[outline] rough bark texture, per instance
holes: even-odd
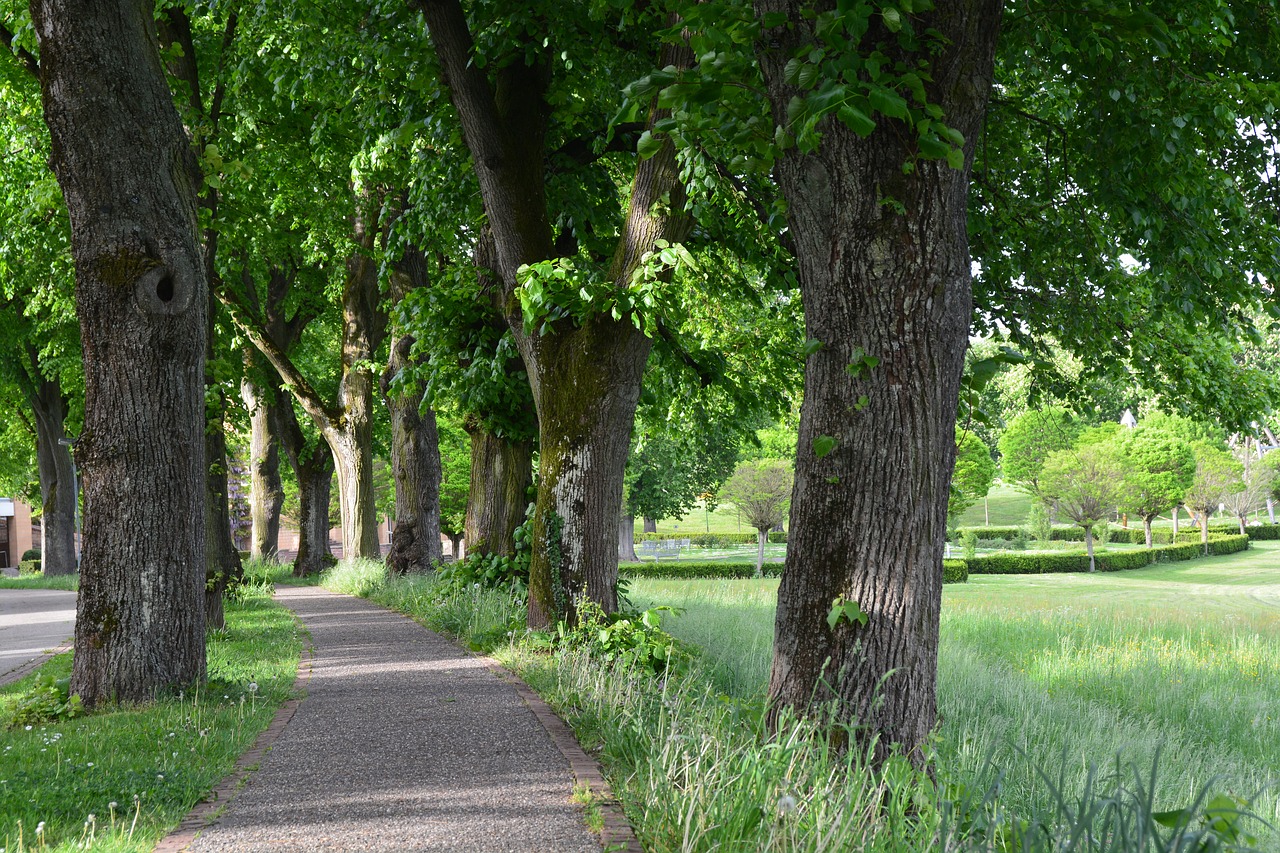
[[[208,288],[197,239],[197,169],[170,95],[158,55],[153,7],[148,1],[37,0],[30,5],[40,48],[44,109],[52,140],[52,159],[70,215],[78,313],[84,350],[86,424],[77,448],[85,484],[83,555],[71,690],[90,706],[109,700],[148,701],[161,691],[199,683],[205,670],[202,593],[205,555],[204,369]]]
[[[619,519],[619,547],[618,552],[620,561],[638,561],[635,551],[634,516],[624,514]]]
[[[643,532],[648,533],[656,533],[656,526],[657,520],[649,517],[644,517],[643,522]]]
[[[215,390],[211,395],[217,402],[212,404],[205,436],[205,449],[208,466],[206,480],[206,555],[204,597],[206,630],[219,630],[225,627],[223,596],[230,584],[243,578],[243,568],[238,551],[231,536],[228,494],[228,466],[224,419],[225,401],[220,391]]]
[[[938,161],[917,161],[913,173],[904,175],[903,162],[912,156],[912,128],[880,116],[878,131],[863,139],[829,119],[819,149],[809,155],[792,148],[778,163],[777,174],[786,198],[806,316],[807,336],[823,344],[807,361],[786,566],[778,594],[775,653],[770,684],[771,724],[786,706],[808,714],[835,698],[840,717],[857,721],[861,738],[876,737],[879,756],[897,743],[917,762],[936,719],[936,665],[946,509],[955,450],[954,423],[972,302],[966,224],[968,170],[991,82],[1000,0],[952,0],[914,20],[917,33],[934,26],[945,39],[933,61],[929,98],[945,110],[947,123],[968,139],[963,172]],[[819,41],[798,0],[756,0],[756,14],[783,13],[790,23],[763,32],[759,55],[777,123],[786,125],[788,103],[797,92],[784,81],[785,64]],[[855,602],[870,616],[866,626],[844,620],[831,629],[827,614],[836,598]],[[875,15],[863,46],[880,43],[892,62],[898,41]],[[856,377],[846,368],[861,361],[860,351],[881,361]],[[813,442],[822,435],[836,440],[835,448],[820,458]],[[853,404],[864,394],[870,399],[864,408]]]
[[[438,433],[435,412],[429,408],[422,410],[423,391],[396,394],[389,388],[390,380],[407,363],[413,340],[410,336],[400,336],[393,341],[388,367],[382,387],[391,417],[391,463],[395,488],[395,520],[387,563],[390,572],[397,574],[425,572],[442,558],[440,531],[440,501],[439,492],[442,474]]]
[[[41,378],[34,387],[30,400],[36,428],[36,453],[42,503],[41,524],[42,571],[46,576],[74,574],[77,570],[75,543],[76,495],[76,480],[70,448],[58,443],[66,437],[67,402],[58,382]]]
[[[621,511],[624,469],[640,384],[651,341],[633,327],[630,317],[594,316],[577,325],[562,320],[549,332],[527,333],[512,296],[519,266],[556,256],[545,182],[546,136],[551,108],[546,99],[551,65],[545,53],[496,71],[493,82],[472,56],[475,47],[459,0],[425,0],[420,3],[472,156],[493,240],[493,262],[480,264],[498,273],[509,300],[509,322],[527,370],[539,418],[539,489],[533,522],[528,623],[533,629],[576,617],[575,600],[584,595],[609,611],[617,610],[618,517]],[[673,148],[668,142],[651,158],[638,163],[625,223],[607,275],[622,286],[657,240],[681,241],[689,226]],[[689,66],[694,58],[684,47],[666,47],[658,66]],[[649,125],[665,114],[654,108]]]
[[[241,381],[241,397],[246,409],[250,414],[250,453],[249,466],[251,482],[250,508],[252,525],[250,556],[260,559],[275,559],[278,553],[280,518],[284,497],[280,468],[280,453],[279,400],[277,391],[269,387],[260,387],[255,379],[247,374]]]
[[[463,423],[471,441],[470,483],[464,529],[467,553],[514,555],[514,530],[524,522],[529,490],[533,483],[532,465],[533,447],[531,442],[513,442],[502,439],[485,430],[476,418],[468,418]]]
[[[280,407],[281,439],[287,455],[294,470],[299,490],[299,544],[292,575],[299,577],[318,575],[332,556],[328,545],[329,519],[329,506],[334,468],[333,457],[326,447],[308,444],[290,404],[285,404]]]

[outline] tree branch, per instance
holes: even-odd
[[[596,151],[592,143],[599,138],[596,134],[585,135],[566,141],[560,148],[550,154],[549,160],[566,159],[579,166],[590,165],[609,153],[634,152],[638,137],[647,126],[642,122],[631,122],[617,125],[612,136],[600,151]]]
[[[31,52],[20,46],[14,47],[15,34],[10,30],[0,23],[0,41],[21,63],[28,72],[39,82],[41,76],[41,72],[38,60]]]
[[[771,215],[762,202],[751,192],[749,187],[737,176],[732,173],[724,164],[713,158],[708,158],[721,178],[731,185],[734,189],[754,210],[760,222],[766,229],[770,228]],[[796,257],[797,252],[793,237],[787,230],[776,233],[777,238],[782,246],[792,257]]]

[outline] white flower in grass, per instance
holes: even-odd
[[[256,693],[258,690],[258,684],[255,682],[251,682],[248,687],[250,693]]]
[[[779,799],[777,803],[777,810],[780,815],[784,816],[792,814],[797,810],[798,806],[796,798],[790,794],[784,794]]]

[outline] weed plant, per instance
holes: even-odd
[[[272,602],[264,586],[245,586],[226,607],[227,629],[209,634],[206,686],[140,707],[112,706],[75,719],[58,722],[25,722],[13,728],[0,724],[0,847],[9,852],[74,850],[147,851],[229,771],[291,693],[301,646],[299,631],[288,612]],[[12,720],[13,713],[39,686],[70,676],[71,655],[61,655],[27,678],[0,689],[0,721]]]

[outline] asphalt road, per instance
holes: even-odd
[[[76,611],[76,592],[32,589],[28,590],[0,589],[0,684],[4,684],[22,675],[16,670],[25,669],[26,664],[61,645],[73,636]]]

